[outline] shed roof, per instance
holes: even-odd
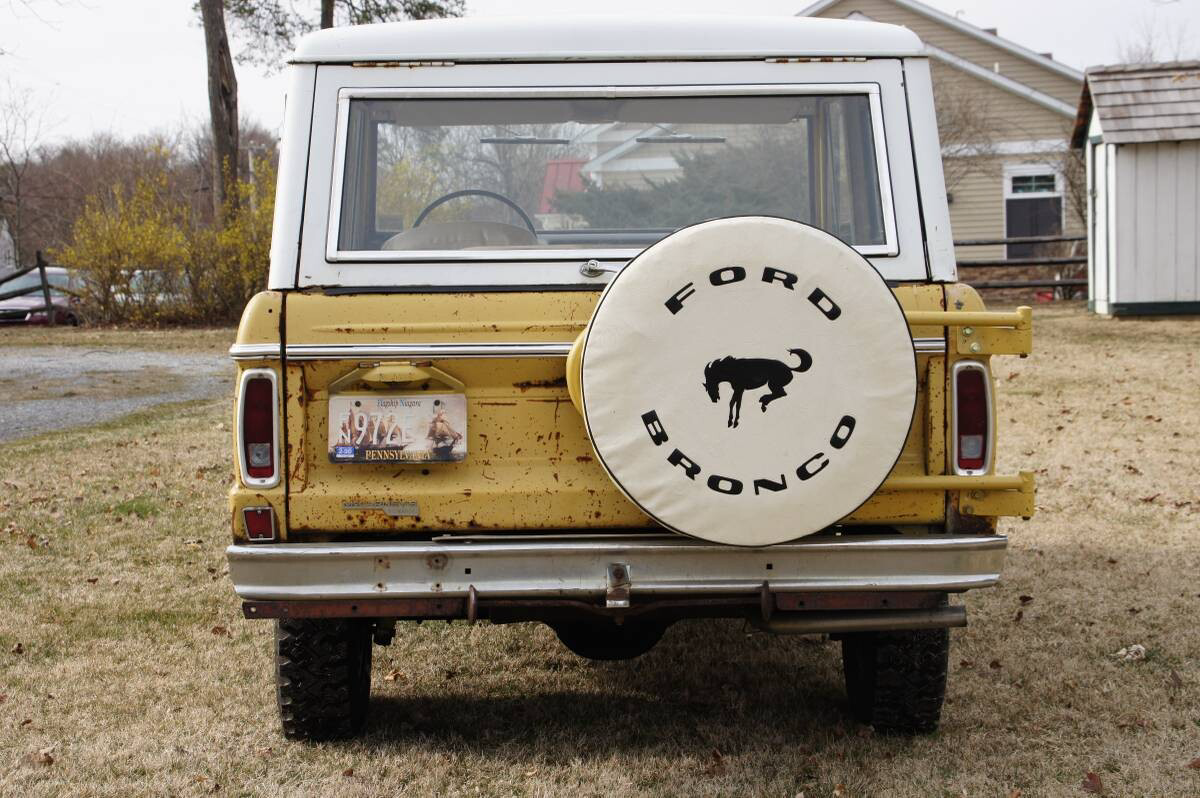
[[[499,62],[610,60],[717,60],[772,57],[891,57],[924,55],[919,37],[907,29],[889,24],[776,16],[692,15],[638,16],[549,17],[477,17],[338,27],[310,34],[299,42],[292,61],[328,63],[407,61]]]
[[[1098,113],[1105,143],[1121,144],[1200,139],[1200,60],[1144,64],[1125,64],[1088,68],[1071,141],[1074,147],[1081,147],[1086,140],[1094,109]]]

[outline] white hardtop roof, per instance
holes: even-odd
[[[301,40],[292,61],[306,63],[334,63],[403,61],[500,62],[611,60],[724,60],[777,57],[907,57],[924,55],[922,43],[915,34],[901,26],[872,22],[784,16],[638,16],[546,17],[477,17],[340,27],[312,33]]]

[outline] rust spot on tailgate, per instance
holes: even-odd
[[[524,392],[532,388],[561,388],[566,387],[567,383],[565,375],[563,376],[549,380],[536,380],[517,382],[512,386]]]

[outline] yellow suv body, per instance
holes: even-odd
[[[512,24],[479,20],[373,26],[317,34],[302,43],[291,69],[269,287],[247,306],[232,354],[239,367],[229,569],[247,616],[279,621],[280,693],[285,732],[306,738],[353,733],[365,718],[371,640],[388,642],[397,620],[545,621],[573,651],[600,658],[632,657],[652,646],[669,623],[695,617],[746,617],[770,631],[842,635],[855,714],[882,729],[920,731],[937,724],[937,711],[897,712],[875,661],[899,639],[914,669],[934,651],[944,666],[946,628],[965,624],[965,611],[946,596],[997,582],[1006,546],[996,519],[1033,514],[1033,476],[996,474],[991,356],[1031,352],[1031,312],[987,313],[976,292],[956,281],[926,57],[913,34],[890,26],[803,19],[689,20],[659,20],[655,45],[640,45],[620,19]],[[911,421],[881,484],[835,522],[768,545],[730,545],[688,534],[618,481],[588,409],[586,333],[605,287],[641,253],[691,223],[746,214],[785,216],[837,237],[844,254],[868,264],[898,305],[916,366]],[[758,417],[775,419],[787,412],[767,398]]]

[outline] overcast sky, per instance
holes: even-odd
[[[190,0],[0,0],[0,93],[11,87],[31,90],[44,107],[52,138],[84,137],[102,130],[126,136],[204,122],[207,112],[203,35]],[[981,27],[999,27],[999,34],[1038,52],[1052,51],[1057,59],[1077,68],[1118,61],[1122,42],[1141,37],[1147,28],[1156,30],[1163,42],[1185,41],[1186,57],[1200,56],[1200,0],[926,0],[929,4]],[[470,15],[617,13],[635,20],[637,13],[689,13],[795,14],[811,0],[493,0],[467,0]],[[248,65],[238,65],[240,113],[276,130],[282,114],[282,78]]]

